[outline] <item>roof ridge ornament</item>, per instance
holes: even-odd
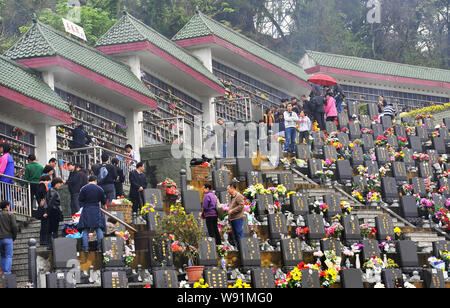
[[[38,17],[36,13],[34,12],[32,15],[32,20],[34,24],[37,24],[38,20]]]
[[[123,10],[122,11],[124,16],[127,15],[128,15],[128,11],[126,6],[124,4]]]

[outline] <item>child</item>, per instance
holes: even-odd
[[[45,175],[40,178],[40,182],[37,188],[36,197],[38,205],[37,215],[37,219],[41,220],[40,237],[40,246],[47,246],[48,244],[49,231],[48,230],[48,216],[47,211],[46,196],[49,189],[48,187],[51,181],[51,177],[49,175]]]
[[[311,129],[311,121],[309,117],[305,116],[305,114],[303,110],[300,114],[299,121],[299,129],[300,143],[303,143],[307,144],[309,140],[309,133]]]

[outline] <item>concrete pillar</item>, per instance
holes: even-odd
[[[34,127],[36,127],[36,155],[39,161],[42,165],[46,165],[50,159],[55,156],[51,153],[57,150],[57,141],[56,128],[55,126],[51,126],[47,124],[38,124]]]
[[[132,56],[130,56],[123,58],[122,59],[123,62],[130,67],[130,69],[133,73],[140,81],[141,79],[141,64],[140,59],[138,56],[134,55]]]
[[[128,137],[128,143],[132,145],[136,155],[136,160],[140,162],[140,148],[144,146],[143,141],[142,123],[143,119],[143,112],[131,110],[126,114],[127,127],[128,127],[127,135]]]
[[[43,80],[53,91],[55,88],[55,81],[53,72],[43,72],[42,74]]]

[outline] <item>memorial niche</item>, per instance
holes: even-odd
[[[290,196],[290,206],[289,210],[295,215],[298,215],[305,216],[309,214],[309,202],[308,198],[299,194],[294,194]]]
[[[156,270],[153,272],[154,286],[157,289],[163,289],[178,288],[178,278],[176,270],[162,269],[160,270]]]
[[[103,270],[102,273],[102,288],[108,289],[112,289],[127,288],[128,286],[128,279],[125,270]]]
[[[275,279],[274,274],[272,269],[267,268],[263,268],[259,267],[261,268],[256,268],[251,271],[251,275],[252,287],[256,289],[270,289],[275,288]]]
[[[204,272],[204,277],[205,281],[211,288],[218,289],[223,289],[228,288],[228,283],[226,271],[222,269],[217,267],[213,267],[215,268],[206,268]]]
[[[109,262],[104,265],[107,267],[120,267],[124,266],[124,257],[123,259],[124,251],[124,241],[122,238],[112,237],[107,237],[103,239],[102,244],[102,249],[104,254],[108,253],[110,258]]]
[[[144,196],[145,202],[153,205],[156,211],[164,211],[164,204],[162,200],[161,190],[157,189],[147,189],[145,190],[144,191]]]
[[[310,229],[309,233],[307,235],[307,239],[310,241],[316,241],[326,237],[325,229],[323,220],[322,216],[321,216],[317,214],[308,214],[306,218],[306,224],[309,229]]]
[[[268,218],[269,234],[269,238],[272,240],[279,240],[281,239],[288,234],[288,229],[286,223],[286,217],[285,215],[281,213],[276,213],[278,214],[270,214]]]
[[[169,239],[160,240],[159,238],[155,237],[150,237],[149,242],[149,248],[148,252],[149,252],[148,256],[150,265],[152,268],[156,268],[164,266],[168,266],[169,267],[173,266],[172,244]]]
[[[198,265],[201,266],[217,266],[218,264],[218,259],[216,243],[214,242],[212,238],[207,238],[199,243],[199,250]]]
[[[231,174],[229,170],[216,170],[212,173],[214,189],[216,193],[223,192],[227,191],[227,187],[229,186],[230,182],[230,176]]]
[[[246,180],[248,186],[255,186],[259,184],[263,184],[263,180],[261,172],[253,171],[247,173]]]
[[[361,238],[360,228],[359,225],[359,221],[357,217],[353,215],[346,215],[348,216],[343,216],[342,220],[342,224],[344,228],[343,233],[343,239],[346,241],[359,241]]]
[[[261,267],[261,256],[260,252],[259,239],[251,238],[241,238],[240,241],[240,255],[241,267],[247,268],[248,267]]]
[[[303,258],[302,255],[300,243],[300,240],[296,238],[297,239],[289,239],[281,240],[281,250],[283,265],[285,267],[290,267],[294,266],[294,267],[301,263]]]
[[[283,174],[278,174],[278,183],[286,187],[288,193],[296,190],[295,182],[294,181],[294,177],[292,173],[281,173]]]

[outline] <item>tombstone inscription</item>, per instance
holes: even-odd
[[[381,242],[386,241],[387,237],[389,237],[394,240],[395,236],[394,229],[394,225],[391,217],[387,216],[379,216],[375,218],[375,220],[376,228],[378,232],[377,233],[377,240]]]
[[[247,178],[246,176],[248,186],[254,186],[259,184],[263,184],[262,172],[252,171],[247,173]]]
[[[124,252],[124,240],[121,238],[115,237],[105,237],[102,242],[102,247],[103,253],[108,253],[110,256],[110,260],[106,265],[105,263],[105,267],[120,267],[124,266],[124,260],[123,256]]]
[[[199,253],[198,262],[199,266],[217,266],[218,264],[218,260],[217,249],[215,241],[211,238],[207,238],[199,243]]]
[[[127,288],[128,286],[128,281],[127,277],[126,272],[125,270],[118,270],[114,269],[116,270],[103,270],[102,273],[102,288],[107,289],[114,289]]]
[[[294,181],[294,177],[292,173],[281,173],[283,174],[278,174],[278,183],[285,186],[287,190],[288,193],[296,190],[295,182]]]
[[[290,196],[290,206],[289,210],[295,215],[299,215],[304,216],[309,214],[309,203],[308,198],[299,194],[294,194]]]
[[[153,205],[157,211],[164,211],[164,204],[162,200],[161,190],[157,189],[147,189],[145,190],[144,191],[144,196],[145,202]]]
[[[205,269],[204,274],[204,278],[207,284],[212,288],[223,289],[228,288],[227,274],[226,273],[223,269],[216,267],[212,268],[209,268]]]
[[[171,241],[167,239],[161,241],[156,237],[149,237],[149,246],[148,255],[150,266],[154,268],[162,267],[164,262],[164,265],[169,267],[173,266],[173,259]]]
[[[155,270],[153,274],[154,284],[155,288],[158,289],[165,289],[178,288],[178,278],[177,274],[175,270],[166,269],[163,269],[159,270]]]
[[[267,214],[268,210],[269,210],[269,206],[274,204],[273,196],[271,195],[266,194],[262,195],[263,194],[259,194],[256,196],[257,202],[255,212],[256,215],[263,215]]]
[[[342,218],[342,224],[344,228],[343,235],[343,239],[346,241],[357,241],[361,239],[360,227],[359,226],[359,221],[357,217],[353,215],[347,215]]]
[[[263,268],[259,267],[261,268],[256,268],[251,271],[251,273],[252,287],[256,289],[270,289],[275,288],[275,279],[274,274],[272,269],[267,268]]]
[[[213,172],[213,183],[216,193],[223,192],[227,191],[227,188],[230,183],[230,178],[231,174],[229,170],[218,170],[214,171]]]
[[[383,269],[381,274],[382,278],[382,283],[384,284],[387,289],[391,289],[395,288],[398,283],[402,283],[403,281],[403,275],[400,269]]]
[[[286,267],[297,266],[302,260],[303,259],[301,249],[300,241],[297,237],[296,239],[289,239],[281,240],[281,250],[283,265]]]
[[[402,162],[393,162],[392,164],[392,168],[394,177],[397,181],[398,182],[407,182],[408,178],[407,176],[407,172],[405,164]]]
[[[241,239],[240,240],[240,254],[241,266],[244,267],[257,267],[261,266],[261,256],[260,252],[259,239],[251,238],[243,238]]]
[[[319,240],[326,237],[324,224],[323,219],[323,217],[317,214],[308,214],[306,218],[306,224],[307,226],[310,230],[308,234],[307,235],[308,240],[313,241]]]
[[[268,218],[269,234],[269,238],[273,240],[279,240],[288,235],[288,231],[286,223],[286,217],[285,215],[281,213],[276,213],[278,214],[270,214]]]
[[[423,276],[425,287],[429,289],[436,289],[434,288],[441,289],[445,289],[446,285],[444,277],[443,272],[442,270],[432,269],[428,269],[423,271]]]
[[[364,246],[362,249],[362,258],[361,262],[365,262],[372,257],[375,256],[379,258],[380,256],[380,252],[379,245],[377,241],[373,239],[362,240],[362,245]]]
[[[302,289],[319,289],[321,286],[320,282],[319,273],[317,270],[309,269],[303,269],[302,271],[301,269],[302,277]]]

